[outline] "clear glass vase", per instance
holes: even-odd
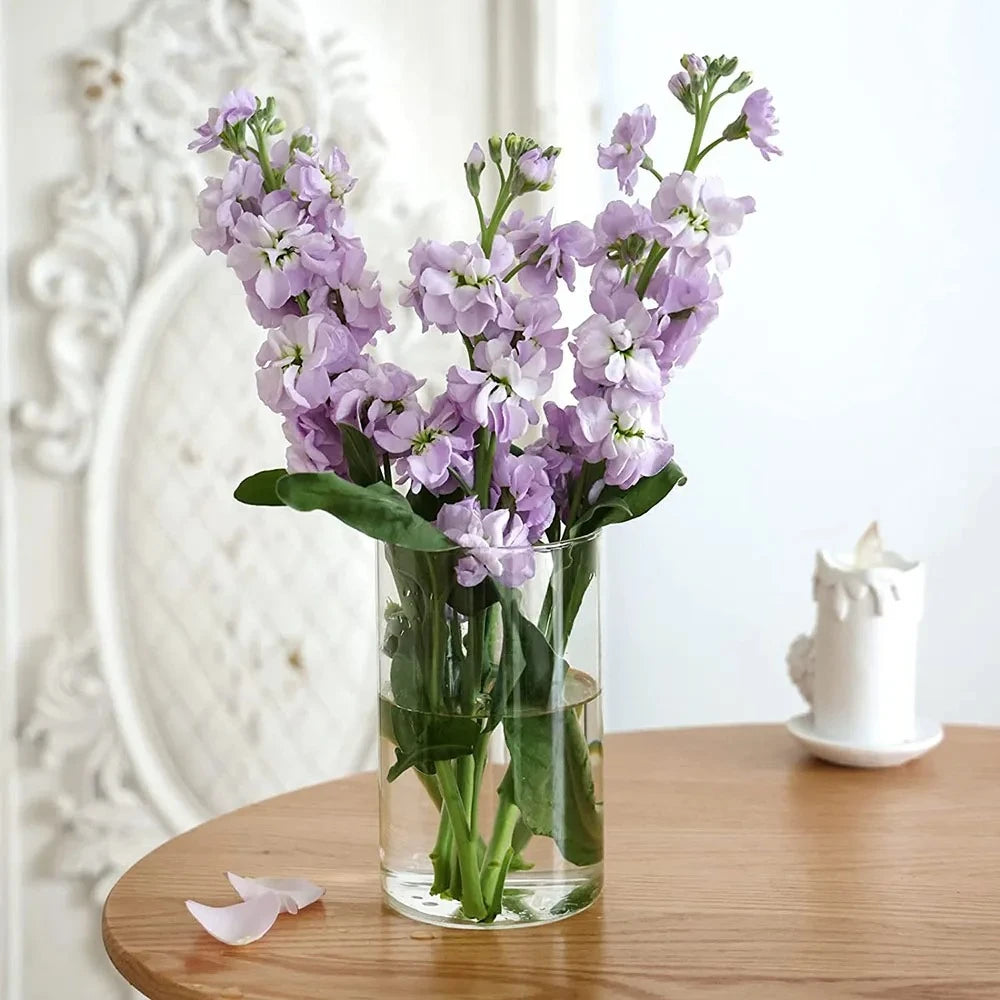
[[[379,544],[380,847],[383,888],[390,906],[420,921],[466,927],[520,926],[562,919],[589,906],[600,892],[603,874],[601,648],[598,537],[594,535],[505,554],[503,579],[528,579],[511,587],[489,576],[470,587],[477,565],[464,551],[418,552]]]

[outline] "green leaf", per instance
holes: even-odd
[[[536,835],[551,837],[557,844],[564,858],[572,864],[583,866],[599,862],[603,855],[603,837],[601,817],[596,801],[589,751],[576,713],[570,708],[550,714],[512,716],[504,719],[505,737],[511,760],[509,772],[513,796],[526,826]]]
[[[303,511],[324,510],[350,526],[374,538],[409,549],[420,551],[442,551],[453,547],[453,543],[441,532],[414,512],[404,497],[383,481],[367,486],[359,486],[343,479],[332,472],[290,474],[280,479],[276,487],[277,494],[287,506]]]
[[[392,782],[412,766],[429,766],[433,761],[447,760],[467,756],[471,751],[471,747],[464,744],[434,744],[436,745],[417,746],[406,752],[397,747],[396,751],[396,761],[387,772],[387,781]]]
[[[551,915],[565,915],[576,912],[589,906],[597,897],[600,891],[600,883],[589,881],[576,887],[554,905],[550,911]]]
[[[605,486],[593,505],[581,520],[571,529],[571,536],[576,537],[590,533],[608,525],[632,520],[645,514],[665,498],[674,487],[685,484],[686,480],[681,468],[671,461],[661,472],[654,476],[641,479],[633,486],[626,490],[611,486]]]
[[[350,424],[342,422],[337,425],[340,431],[344,452],[352,482],[360,486],[369,486],[382,479],[372,442],[359,430]]]
[[[545,707],[550,705],[554,691],[559,692],[568,667],[564,659],[558,655],[540,630],[526,617],[518,615],[518,628],[524,660],[524,667],[516,695],[519,701],[530,706]]]
[[[480,734],[480,720],[467,716],[455,716],[412,711],[393,705],[392,712],[393,732],[397,749],[396,762],[386,775],[391,782],[411,766],[425,773],[433,773],[435,761],[451,759],[473,754],[475,743]]]
[[[239,484],[234,492],[235,499],[245,504],[263,506],[283,506],[284,502],[276,492],[277,483],[289,474],[283,469],[273,469],[258,472],[246,478]]]

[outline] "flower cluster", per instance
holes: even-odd
[[[528,215],[513,205],[522,194],[551,188],[560,149],[512,133],[472,147],[463,169],[480,224],[471,242],[420,240],[410,249],[410,276],[399,299],[424,326],[461,336],[469,362],[449,368],[444,393],[423,403],[417,396],[424,382],[400,367],[376,361],[369,352],[377,334],[394,329],[377,274],[368,267],[365,249],[348,225],[345,201],[356,183],[341,149],[321,154],[307,129],[286,136],[273,102],[236,89],[210,112],[191,146],[201,152],[220,147],[232,156],[223,177],[209,178],[198,200],[199,225],[193,239],[207,253],[220,252],[245,288],[249,313],[268,333],[257,355],[259,396],[284,422],[289,472],[331,472],[364,487],[380,481],[424,498],[414,507],[465,552],[456,565],[460,584],[472,587],[489,576],[514,587],[533,572],[532,545],[569,536],[607,488],[626,491],[664,470],[674,453],[661,424],[661,407],[669,381],[690,359],[704,331],[716,316],[731,241],[755,206],[752,197],[729,197],[719,179],[702,173],[701,160],[720,142],[746,138],[767,158],[781,152],[772,143],[777,119],[767,90],[750,94],[739,116],[713,141],[701,144],[710,112],[721,96],[747,88],[750,74],[735,76],[736,59],[688,54],[668,88],[695,120],[691,149],[680,171],[660,174],[648,150],[658,123],[647,104],[621,116],[596,160],[614,173],[627,200],[612,200],[590,225]],[[582,269],[589,269],[591,314],[569,334],[556,297],[562,284],[572,291]],[[573,362],[573,401],[544,401],[565,358]],[[655,187],[647,201],[632,200],[643,172]],[[496,172],[492,207],[482,199],[488,165]]]

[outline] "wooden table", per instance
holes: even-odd
[[[950,1000],[1000,997],[1000,730],[949,726],[943,745],[900,770],[866,771],[836,768],[809,758],[779,726],[745,726],[612,735],[606,749],[607,884],[603,898],[589,911],[546,927],[492,932],[442,929],[411,922],[381,904],[376,855],[376,786],[368,774],[292,793],[230,814],[174,839],[138,863],[112,890],[102,918],[105,947],[122,976],[154,1000],[229,998],[245,1000],[315,1000],[436,997],[547,1000],[611,998]],[[220,905],[236,900],[222,875],[227,868],[246,875],[297,873],[329,887],[325,900],[293,917],[283,916],[263,940],[242,948],[222,946],[204,933],[183,908],[185,897]]]

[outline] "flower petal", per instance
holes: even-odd
[[[272,877],[253,878],[240,876],[230,872],[226,872],[229,882],[245,902],[269,894],[277,894],[281,902],[282,912],[295,913],[320,899],[325,893],[325,889],[308,880],[300,878]]]
[[[273,925],[282,908],[282,901],[277,893],[270,891],[264,894],[237,904],[223,907],[208,906],[188,899],[185,904],[189,912],[212,937],[229,945],[245,945],[260,939]]]

